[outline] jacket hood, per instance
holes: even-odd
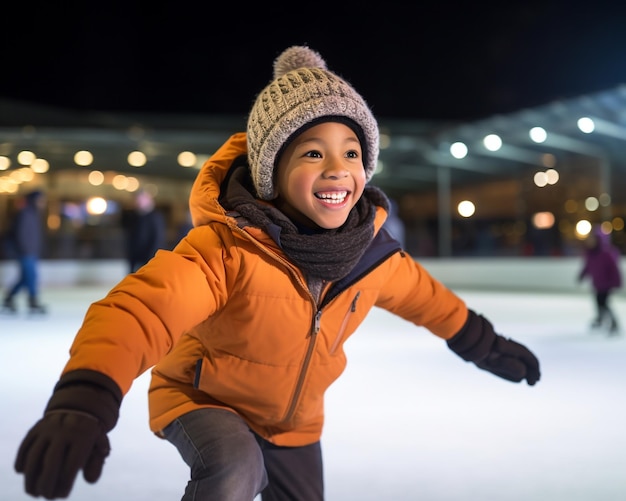
[[[246,133],[236,133],[229,138],[203,165],[195,180],[190,193],[189,205],[193,226],[199,226],[215,220],[225,220],[225,211],[218,202],[221,184],[225,179],[234,159],[247,153]]]

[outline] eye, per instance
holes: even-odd
[[[359,152],[356,150],[351,150],[346,153],[346,157],[351,158],[359,158]]]
[[[308,157],[317,158],[321,158],[322,156],[321,152],[320,152],[316,150],[313,150],[306,152],[304,156]]]

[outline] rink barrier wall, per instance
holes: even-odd
[[[419,262],[436,278],[453,289],[520,291],[571,292],[589,292],[589,282],[578,283],[577,279],[582,261],[577,257],[553,257],[540,258],[420,258]],[[41,262],[40,268],[41,284],[42,288],[49,287],[102,285],[111,287],[124,277],[127,270],[125,260],[54,260]],[[0,266],[0,283],[3,289],[16,278],[17,266],[14,261],[1,261]],[[617,294],[626,294],[623,288]]]

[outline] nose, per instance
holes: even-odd
[[[329,179],[341,179],[347,177],[349,173],[348,169],[344,166],[342,160],[333,158],[327,158],[324,168],[323,177]]]

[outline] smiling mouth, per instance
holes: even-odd
[[[315,194],[316,198],[320,199],[327,203],[334,204],[340,204],[344,202],[348,194],[348,191],[339,191],[337,192],[329,192],[325,193],[321,192]]]

